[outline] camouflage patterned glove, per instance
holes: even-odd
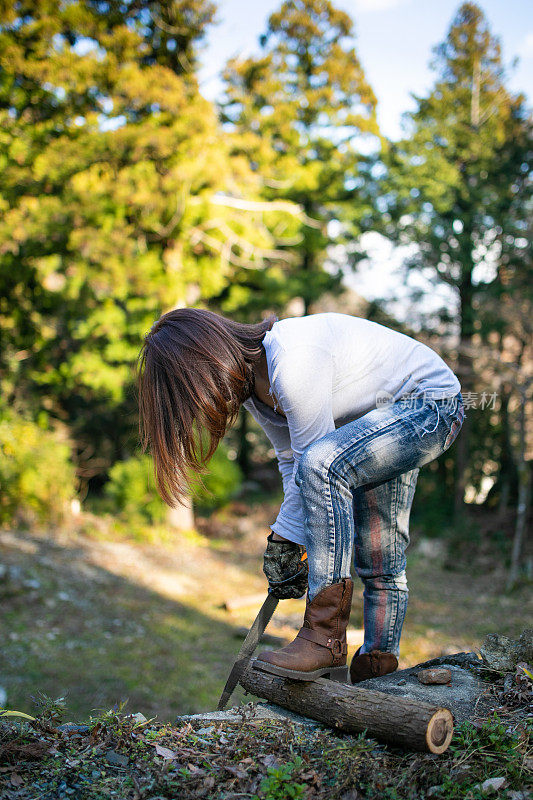
[[[269,582],[269,592],[279,599],[301,598],[307,590],[308,572],[308,565],[304,546],[288,541],[274,540],[271,532],[267,539],[268,544],[263,558],[263,570]]]

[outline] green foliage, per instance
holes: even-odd
[[[519,343],[527,340],[531,314],[531,251],[525,244],[531,223],[531,130],[524,99],[507,90],[499,45],[475,3],[462,4],[444,43],[436,50],[437,82],[411,116],[409,136],[385,149],[380,165],[361,155],[361,137],[377,142],[376,99],[359,62],[350,17],[328,0],[284,0],[270,18],[257,55],[229,61],[224,76],[227,95],[217,111],[200,93],[197,80],[198,49],[215,17],[211,0],[155,0],[147,4],[8,0],[3,6],[0,41],[0,393],[34,419],[43,411],[68,429],[81,482],[102,486],[110,467],[136,445],[136,404],[132,386],[133,368],[144,334],[161,312],[178,305],[209,304],[238,319],[257,318],[266,308],[280,311],[297,294],[307,307],[325,291],[338,288],[342,270],[330,270],[339,243],[344,266],[358,262],[360,233],[377,226],[394,240],[418,245],[411,267],[431,271],[432,279],[453,287],[458,298],[461,341],[468,346],[475,331],[486,339],[520,329]],[[488,416],[471,414],[470,482],[479,483],[490,460],[491,476],[512,471],[511,434]],[[197,502],[208,507],[230,496],[237,479],[233,464],[223,468],[213,461],[213,490],[196,489]],[[132,483],[141,481],[143,502],[119,493],[123,510],[145,505],[140,517],[154,521],[162,513],[139,467]],[[24,490],[41,516],[48,485],[30,477],[38,471],[28,464]],[[71,467],[58,471],[57,507],[73,477]],[[442,308],[439,321],[455,331],[456,311]],[[14,514],[15,494],[7,494],[0,516]],[[461,381],[473,366],[462,348]],[[39,447],[40,470],[54,471]],[[485,265],[498,269],[494,281],[482,276]],[[53,432],[39,440],[51,453]],[[3,461],[10,481],[14,461]]]
[[[513,484],[515,468],[509,432],[501,424],[511,397],[511,408],[526,404],[516,387],[527,382],[527,367],[520,361],[531,337],[533,248],[530,235],[533,202],[531,178],[533,147],[531,116],[524,95],[509,90],[500,42],[492,33],[480,6],[468,1],[459,7],[444,41],[434,49],[435,84],[425,96],[416,96],[416,110],[406,115],[406,138],[386,145],[382,159],[381,195],[376,205],[375,225],[396,243],[416,245],[405,265],[442,290],[442,306],[428,314],[422,309],[420,323],[442,335],[444,330],[459,338],[455,367],[464,391],[500,393],[502,405],[493,412],[469,408],[456,451],[456,483],[462,490],[467,482],[478,488],[487,476],[499,479],[498,496],[503,484]]]
[[[150,455],[139,455],[124,461],[116,462],[109,472],[109,480],[105,486],[105,495],[109,503],[108,509],[126,521],[159,525],[166,519],[167,507],[158,494],[153,473],[153,463]],[[201,476],[194,476],[192,483],[192,497],[194,504],[205,510],[212,510],[221,506],[228,502],[238,489],[242,481],[242,473],[236,462],[229,459],[226,446],[221,443],[208,463],[206,473]]]
[[[0,709],[0,718],[9,718],[7,717],[19,718],[23,720],[34,721],[36,718],[22,712],[4,709]]]
[[[65,714],[67,705],[65,697],[52,698],[42,691],[38,691],[37,694],[31,697],[33,703],[36,707],[36,714],[39,721],[49,725],[57,726],[62,722]]]
[[[383,160],[386,169],[382,181],[383,196],[377,203],[379,213],[376,222],[387,236],[398,243],[416,243],[416,250],[407,263],[408,268],[431,274],[431,280],[455,288],[458,316],[445,300],[435,320],[426,319],[426,324],[455,326],[458,318],[461,341],[459,360],[464,388],[472,388],[475,366],[472,362],[472,336],[481,329],[480,322],[487,297],[508,271],[506,251],[521,250],[522,257],[526,254],[524,234],[530,212],[523,192],[531,167],[530,117],[523,95],[514,95],[508,90],[499,41],[492,35],[482,11],[475,3],[467,2],[459,8],[444,42],[435,48],[433,67],[437,73],[434,88],[425,96],[416,97],[417,109],[406,117],[407,137],[386,147]],[[492,327],[499,327],[500,310],[491,309]]]
[[[465,301],[470,301],[476,278],[471,275],[476,265],[482,263],[498,227],[505,218],[514,194],[511,188],[515,180],[520,179],[525,151],[518,158],[513,145],[516,136],[527,147],[523,134],[528,114],[523,95],[513,96],[506,88],[500,45],[490,31],[481,9],[473,3],[464,3],[457,13],[445,41],[435,49],[434,69],[438,72],[435,86],[426,97],[416,97],[418,108],[408,116],[408,138],[390,145],[385,158],[388,173],[383,182],[389,193],[381,202],[382,220],[389,223],[385,231],[395,239],[416,242],[419,250],[412,263],[414,267],[432,267],[438,280],[463,289]],[[469,302],[464,305],[464,332],[471,335],[473,331],[473,310]],[[505,171],[501,169],[501,157],[507,152]],[[512,164],[508,159],[513,152]]]
[[[302,769],[303,761],[300,756],[296,756],[293,762],[288,762],[275,767],[268,767],[266,777],[262,779],[260,786],[262,792],[261,796],[255,794],[252,800],[297,800],[303,797],[307,787],[305,783],[294,783],[292,776],[294,771]]]
[[[260,215],[240,209],[238,201],[257,199],[259,182],[240,157],[233,157],[212,105],[200,95],[195,75],[196,51],[216,10],[209,0],[157,0],[149,5],[37,0],[33,4],[4,3],[0,39],[0,379],[2,396],[35,413],[44,407],[51,416],[66,421],[76,448],[82,479],[103,478],[108,468],[134,445],[136,407],[131,385],[134,365],[143,337],[156,317],[172,306],[204,302],[230,284],[236,261],[260,269],[263,261],[254,254],[274,250],[270,225],[283,225],[289,206],[275,212],[266,224]]]
[[[431,462],[421,470],[417,483],[411,514],[411,528],[422,531],[424,536],[431,538],[442,535],[447,528],[452,526],[453,514],[453,497],[452,486],[447,484],[445,478],[448,478],[448,458],[442,456],[437,460]]]
[[[148,523],[155,524],[163,522],[166,514],[166,506],[157,492],[153,475],[153,466],[151,457],[147,455],[140,455],[124,461],[116,462],[109,472],[109,480],[105,487],[105,494],[111,502],[113,511],[127,520],[142,520]]]
[[[495,710],[487,720],[478,727],[467,721],[457,725],[449,750],[449,758],[471,771],[467,781],[458,781],[454,775],[447,773],[443,774],[443,782],[437,795],[440,800],[456,800],[468,796],[475,800],[486,796],[479,785],[485,780],[496,776],[505,778],[511,786],[522,789],[525,779],[522,748],[526,745],[527,734],[520,735],[501,720]]]
[[[222,120],[230,135],[233,152],[245,157],[253,170],[262,178],[262,197],[294,201],[302,205],[303,212],[295,225],[276,227],[280,232],[279,245],[285,255],[275,267],[262,274],[242,270],[236,274],[234,284],[220,299],[229,313],[238,305],[253,308],[266,297],[268,306],[277,307],[295,296],[303,297],[306,308],[326,291],[338,288],[342,274],[324,270],[329,245],[352,244],[361,232],[360,220],[368,209],[368,197],[364,196],[366,159],[361,156],[358,139],[378,134],[375,110],[376,99],[365,77],[354,46],[353,23],[349,15],[326,0],[287,0],[269,17],[267,30],[260,40],[261,48],[257,55],[229,60],[224,72],[225,96],[221,104]],[[334,235],[330,220],[342,220],[335,226],[343,232]]]
[[[71,459],[71,446],[64,433],[57,430],[50,430],[13,411],[3,410],[0,420],[0,522],[10,523],[15,515],[21,520],[59,523],[66,514],[70,500],[75,496],[75,471]]]
[[[152,719],[137,722],[134,716],[124,713],[124,702],[102,712],[62,736],[41,716],[34,725],[0,722],[0,739],[7,744],[4,759],[18,775],[17,796],[21,800],[33,800],[38,796],[60,796],[64,788],[89,800],[133,795],[135,786],[150,785],[151,796],[165,798],[204,796],[214,797],[246,796],[256,800],[289,800],[363,797],[368,800],[401,800],[431,797],[440,800],[482,800],[488,796],[506,798],[527,796],[529,744],[525,721],[521,723],[522,733],[509,733],[495,715],[477,730],[468,722],[458,725],[450,749],[437,758],[431,754],[401,751],[367,740],[361,748],[348,734],[340,737],[329,731],[303,732],[274,722],[242,726],[237,737],[235,725],[222,721],[212,733],[199,735],[197,726],[165,723]],[[275,753],[278,766],[262,766],[265,752]],[[482,786],[485,779],[505,781],[499,791]],[[235,741],[234,747],[228,748],[228,733]],[[21,753],[29,756],[20,770]],[[5,781],[12,785],[8,771]]]
[[[221,443],[208,463],[207,471],[204,475],[193,478],[192,498],[194,503],[202,509],[211,510],[224,505],[234,496],[242,481],[243,476],[237,462],[228,458],[228,451],[225,445]]]

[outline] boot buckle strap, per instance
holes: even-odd
[[[311,629],[302,627],[297,634],[298,637],[308,640],[325,647],[331,650],[334,656],[347,655],[347,643]]]

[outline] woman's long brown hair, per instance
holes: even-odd
[[[156,481],[160,495],[169,506],[176,506],[188,494],[192,473],[202,473],[229,426],[235,422],[240,406],[253,392],[253,366],[261,358],[263,337],[277,319],[274,315],[258,324],[240,323],[206,310],[189,308],[180,308],[164,314],[146,336],[138,359],[139,427],[141,442],[144,452],[149,446],[153,457]]]

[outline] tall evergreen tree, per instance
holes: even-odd
[[[361,195],[366,162],[360,152],[361,137],[377,134],[376,99],[366,79],[354,47],[353,23],[350,17],[327,0],[285,0],[278,11],[270,16],[266,33],[260,39],[261,51],[258,55],[229,61],[224,72],[225,96],[221,103],[221,114],[227,130],[233,133],[232,141],[234,152],[244,154],[262,181],[262,193],[265,198],[291,200],[303,207],[304,215],[299,226],[283,232],[282,246],[289,254],[288,261],[260,274],[241,274],[222,300],[228,307],[235,306],[234,296],[254,302],[254,297],[267,297],[274,306],[285,303],[293,296],[303,297],[305,309],[326,290],[339,285],[341,274],[328,274],[324,269],[329,245],[351,238],[360,232],[360,219],[368,209]],[[334,236],[331,220],[343,220],[343,238]]]
[[[0,375],[3,401],[66,421],[77,444],[81,477],[101,476],[110,464],[135,446],[135,402],[129,387],[142,336],[162,310],[219,294],[231,277],[236,261],[260,265],[261,253],[273,248],[273,236],[263,221],[223,201],[224,196],[257,198],[257,179],[242,158],[232,158],[212,106],[200,95],[194,70],[196,47],[213,15],[213,4],[204,0],[171,0],[143,3],[62,2],[55,0],[3,3],[0,30],[0,167]],[[272,225],[280,224],[286,211],[272,212]]]
[[[417,109],[408,116],[408,137],[390,145],[384,159],[387,173],[384,179],[381,203],[386,234],[400,243],[417,243],[417,252],[407,263],[410,269],[432,271],[433,280],[447,284],[456,292],[458,320],[454,309],[441,308],[440,321],[457,327],[459,342],[457,370],[465,392],[479,390],[476,382],[474,334],[481,329],[480,313],[494,265],[499,263],[501,239],[511,209],[512,187],[522,174],[525,152],[506,159],[506,169],[502,170],[502,153],[509,154],[527,123],[528,114],[523,95],[514,95],[506,88],[500,43],[491,33],[482,11],[475,3],[463,3],[456,14],[445,41],[436,48],[433,67],[437,72],[436,84],[426,97],[416,97]],[[469,440],[473,414],[469,410],[457,444],[456,509],[461,509],[467,475],[467,455],[474,442]],[[485,423],[478,414],[480,433]]]
[[[477,358],[487,361],[487,372],[492,373],[494,389],[499,393],[500,424],[497,430],[496,443],[499,449],[499,468],[495,474],[491,502],[497,499],[501,519],[510,503],[516,508],[516,522],[507,587],[512,588],[519,578],[522,566],[522,553],[531,505],[531,491],[533,483],[533,180],[533,119],[514,130],[514,136],[497,155],[496,164],[501,176],[501,204],[505,210],[496,233],[497,260],[493,278],[487,285],[486,299],[480,309],[481,329],[479,337],[483,345],[478,348]],[[515,175],[514,183],[508,184],[508,174]]]

